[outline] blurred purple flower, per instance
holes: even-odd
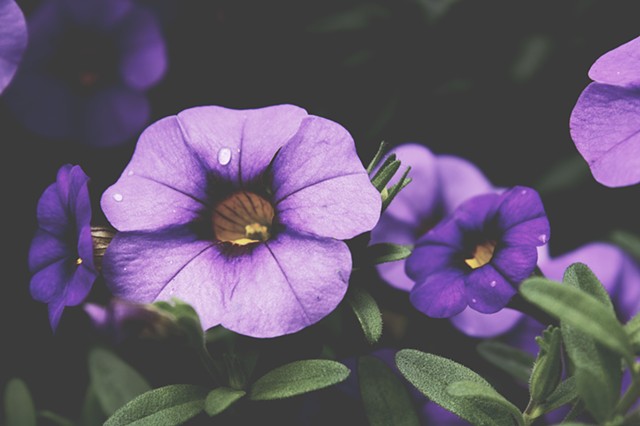
[[[65,306],[79,305],[87,296],[98,274],[94,264],[90,221],[92,214],[88,188],[89,179],[80,167],[67,164],[61,167],[57,175],[57,180],[45,190],[39,200],[37,209],[38,227],[30,248],[28,263],[32,275],[30,286],[32,297],[38,301],[49,304],[49,317],[52,329],[56,329]]]
[[[413,181],[399,193],[382,215],[378,223],[371,233],[371,244],[386,242],[398,244],[413,245],[423,235],[454,210],[460,203],[473,196],[493,191],[492,185],[477,167],[462,158],[446,155],[435,155],[422,145],[410,143],[401,145],[391,150],[388,154],[395,154],[402,163],[402,167],[411,166],[409,176]],[[376,266],[381,277],[392,286],[409,292],[414,285],[414,281],[407,276],[405,270],[405,259],[395,262],[383,263]],[[396,176],[389,184],[395,184],[400,176]]]
[[[596,60],[589,71],[589,76],[594,82],[588,85],[579,98],[570,116],[570,130],[571,136],[579,152],[588,163],[594,178],[602,184],[611,187],[629,186],[640,182],[640,36],[606,53]]]
[[[410,293],[411,302],[417,309],[431,317],[450,317],[461,312],[468,306],[477,311],[485,313],[494,313],[504,308],[514,294],[520,282],[532,274],[537,262],[537,247],[548,242],[550,231],[549,224],[540,198],[536,191],[530,188],[516,186],[500,194],[493,193],[476,196],[464,202],[451,215],[422,237],[418,241],[406,264],[407,273],[416,283]]]
[[[154,123],[142,133],[130,162],[117,182],[104,192],[101,205],[109,221],[119,231],[104,255],[103,274],[115,296],[144,303],[176,297],[195,307],[205,329],[220,324],[233,331],[256,337],[271,337],[295,332],[320,320],[335,308],[346,292],[352,265],[350,249],[341,241],[370,230],[380,217],[381,201],[357,155],[352,137],[341,125],[323,118],[309,115],[302,109],[288,104],[251,110],[234,110],[213,106],[192,108]]]
[[[140,131],[149,120],[150,108],[145,92],[158,83],[166,71],[167,57],[164,40],[157,19],[144,8],[128,0],[49,0],[42,3],[28,18],[29,43],[20,71],[5,94],[8,105],[27,128],[44,137],[55,139],[69,139],[97,147],[108,147],[126,142]]]
[[[12,80],[21,61],[25,49],[27,45],[27,30],[24,16],[21,9],[14,0],[0,0],[0,93],[2,93]]]

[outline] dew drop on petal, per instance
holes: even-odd
[[[543,243],[543,244],[547,242],[548,238],[546,234],[541,234],[538,238],[539,241]]]
[[[526,195],[527,194],[527,190],[522,190],[521,193],[521,195]]]
[[[130,170],[129,170],[127,174],[128,176],[132,176],[134,175],[134,171]]]
[[[477,301],[474,297],[472,300],[472,303],[477,303]]]
[[[123,199],[123,195],[119,193],[116,193],[113,195],[113,199],[117,202],[121,202]]]
[[[232,153],[230,149],[226,147],[225,148],[221,148],[218,152],[218,154],[217,159],[220,165],[225,166],[229,164],[231,160],[231,157]]]
[[[498,283],[494,280],[490,282],[490,286],[493,288],[494,286],[495,288],[497,284]]]

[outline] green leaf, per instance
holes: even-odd
[[[578,289],[538,277],[526,279],[520,286],[520,292],[524,298],[548,313],[589,336],[628,359],[633,359],[633,355],[630,342],[625,331],[619,323],[613,313],[596,298]]]
[[[412,179],[407,177],[412,167],[407,167],[403,174],[398,182],[388,189],[388,191],[385,187],[386,193],[385,195],[383,191],[382,211],[384,212],[390,204],[400,191],[410,183]]]
[[[640,424],[640,409],[634,411],[629,414],[626,415],[622,424],[622,426],[636,426]]]
[[[398,160],[396,160],[396,154],[390,154],[384,161],[382,165],[374,175],[371,179],[371,182],[376,189],[380,192],[385,188],[388,183],[399,169],[401,162]]]
[[[82,426],[102,426],[107,417],[103,411],[96,394],[91,385],[89,385],[86,392],[82,408],[81,419],[82,417]]]
[[[524,421],[521,413],[519,409],[500,394],[492,388],[474,381],[464,380],[451,383],[445,390],[449,395],[457,397],[462,397],[468,400],[473,404],[477,404],[479,410],[483,409],[488,405],[493,405],[498,406],[506,411],[510,412],[513,417],[519,425],[523,425]]]
[[[401,245],[390,243],[379,243],[370,246],[367,248],[368,256],[374,264],[386,263],[404,259],[410,256],[413,246],[409,245]]]
[[[592,176],[587,163],[580,155],[576,155],[569,158],[562,160],[551,166],[538,182],[535,186],[539,193],[546,195],[570,189],[579,185]]]
[[[427,397],[437,404],[475,425],[484,426],[512,426],[514,421],[510,411],[496,404],[485,404],[481,406],[470,401],[465,397],[450,395],[446,390],[449,385],[456,382],[465,381],[473,382],[485,388],[487,392],[496,392],[489,383],[473,371],[449,359],[411,349],[402,349],[396,355],[396,363],[400,371],[408,381]]]
[[[191,305],[176,298],[172,298],[171,303],[162,301],[155,302],[152,304],[162,312],[168,315],[173,321],[186,335],[190,345],[196,348],[200,348],[205,343],[205,337],[198,314]]]
[[[223,412],[234,403],[246,395],[245,391],[223,387],[219,387],[209,392],[205,400],[204,408],[209,416],[214,416]]]
[[[350,370],[339,362],[328,360],[313,359],[297,361],[281,366],[267,373],[256,381],[250,388],[249,398],[253,400],[270,400],[286,398],[325,388],[343,381],[349,376]]]
[[[146,380],[134,369],[110,351],[100,348],[93,348],[89,354],[89,373],[92,386],[103,410],[107,416],[112,414],[123,405],[137,396],[149,390],[150,387]]]
[[[21,379],[17,378],[13,378],[6,384],[4,397],[5,419],[6,426],[36,426],[37,420],[35,406],[31,395],[25,382]]]
[[[48,423],[52,423],[58,426],[73,426],[74,424],[72,421],[62,416],[47,410],[45,410],[38,413],[39,418],[48,419]]]
[[[366,339],[371,344],[375,343],[381,338],[383,327],[382,315],[374,298],[364,289],[358,286],[351,285],[347,293],[347,301],[353,310],[360,324]]]
[[[636,353],[640,352],[640,313],[637,313],[624,327],[624,328],[628,335],[632,345],[633,349]]]
[[[369,164],[366,169],[367,173],[370,174],[376,167],[380,161],[382,159],[388,148],[388,143],[384,141],[382,141],[379,146],[378,150]]]
[[[565,271],[563,277],[563,282],[571,286],[579,289],[587,293],[595,298],[608,308],[614,314],[614,308],[608,293],[600,281],[590,269],[587,265],[578,262],[570,265]]]
[[[371,356],[364,356],[359,358],[358,367],[358,375],[361,393],[366,414],[370,425],[374,426],[401,425],[408,426],[420,424],[408,392],[405,386],[394,372],[380,360]]]
[[[560,329],[554,326],[549,326],[540,336],[536,337],[536,341],[540,349],[533,367],[530,380],[530,389],[531,401],[537,404],[546,400],[549,395],[556,389],[561,380],[562,370],[561,337]]]
[[[495,340],[484,340],[477,345],[477,350],[481,356],[495,366],[503,370],[522,383],[528,383],[534,361],[534,358],[529,353]]]
[[[619,230],[615,230],[611,235],[611,240],[620,247],[626,251],[638,260],[640,260],[640,237],[634,234],[627,231]]]
[[[562,406],[570,403],[574,401],[578,398],[576,383],[575,377],[569,377],[568,379],[560,383],[547,399],[540,407],[541,411],[545,413],[552,411]]]
[[[103,426],[122,426],[126,425],[145,426],[171,426],[180,425],[203,411],[205,399],[208,393],[207,389],[197,386],[185,384],[170,385],[152,390],[140,395],[119,409],[105,422]]]

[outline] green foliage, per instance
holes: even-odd
[[[495,406],[510,412],[514,419],[519,426],[524,424],[522,416],[518,408],[506,399],[491,387],[488,387],[482,384],[472,381],[464,380],[451,383],[445,390],[451,396],[464,398],[472,404],[481,409],[487,406]]]
[[[205,400],[204,409],[209,416],[214,416],[224,411],[240,399],[246,395],[245,391],[233,389],[232,388],[220,387],[209,392]]]
[[[81,424],[84,426],[102,426],[107,417],[103,411],[97,396],[93,388],[93,386],[89,385],[86,392],[82,408],[81,417]]]
[[[382,211],[385,211],[390,204],[400,191],[408,185],[412,180],[407,177],[412,167],[407,167],[398,182],[389,188],[385,188],[386,193],[383,191]]]
[[[543,332],[542,336],[537,336],[536,341],[540,349],[533,367],[530,380],[530,391],[531,401],[536,404],[546,400],[549,395],[554,391],[560,382],[562,373],[561,344],[561,336],[560,329],[556,327],[550,327]]]
[[[419,421],[408,392],[405,386],[394,372],[380,360],[372,356],[364,356],[359,358],[358,365],[358,374],[360,389],[366,414],[371,426],[399,425],[419,425]]]
[[[137,397],[119,409],[105,422],[103,426],[122,426],[126,425],[147,426],[173,426],[180,425],[203,411],[207,390],[198,386],[183,384],[176,384],[163,387],[149,391]]]
[[[640,353],[640,313],[637,313],[624,327],[624,328],[628,335],[635,353]]]
[[[204,344],[204,333],[197,313],[192,306],[178,299],[174,298],[171,303],[162,301],[155,302],[153,305],[161,311],[169,316],[173,321],[186,335],[191,345],[198,347]]]
[[[373,158],[367,167],[366,170],[369,174],[374,170],[380,161],[384,156],[388,148],[388,143],[384,141],[382,141],[379,146],[377,151]]]
[[[554,410],[564,405],[574,402],[578,397],[575,377],[569,377],[568,379],[560,383],[539,407],[541,413],[546,413]]]
[[[376,189],[381,193],[386,186],[400,168],[401,162],[397,160],[395,154],[392,154],[387,157],[371,179],[371,182]]]
[[[366,339],[371,344],[375,343],[381,338],[383,327],[382,315],[374,298],[366,290],[359,286],[355,285],[351,285],[347,293],[346,299],[354,312],[360,324]]]
[[[110,351],[100,348],[93,348],[89,354],[89,373],[91,384],[102,409],[106,415],[110,415],[125,404],[137,396],[151,389],[146,380],[134,369]]]
[[[249,398],[253,400],[271,400],[291,397],[328,387],[343,381],[349,376],[350,370],[339,362],[328,360],[313,359],[296,361],[279,367],[269,372],[254,382],[250,389]]]
[[[495,366],[501,369],[509,374],[517,380],[523,383],[528,383],[530,377],[533,364],[535,359],[528,353],[495,340],[484,340],[477,345],[476,349],[481,356]]]
[[[33,400],[30,392],[25,382],[19,378],[13,378],[6,384],[4,396],[5,426],[36,426],[36,412]]]

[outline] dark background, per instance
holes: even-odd
[[[282,1],[148,0],[161,19],[168,47],[169,69],[163,81],[149,91],[153,121],[196,105],[219,105],[232,108],[253,108],[288,102],[343,124],[352,134],[364,164],[368,163],[382,139],[394,145],[406,142],[421,142],[434,152],[459,155],[473,161],[496,186],[530,185],[540,190],[552,226],[551,254],[560,254],[592,240],[606,240],[613,229],[637,231],[640,207],[638,187],[609,189],[594,181],[569,136],[568,121],[572,107],[589,81],[587,71],[597,57],[640,34],[638,1],[586,0],[513,1],[505,0]],[[58,168],[65,163],[80,164],[92,180],[91,192],[96,204],[101,192],[117,179],[133,151],[136,137],[116,149],[90,149],[76,141],[55,141],[37,137],[16,122],[0,99],[0,140],[3,152],[3,262],[0,385],[12,377],[22,377],[32,391],[37,408],[51,410],[69,417],[77,417],[87,380],[86,349],[97,339],[80,307],[66,309],[56,336],[49,329],[46,306],[30,299],[26,255],[35,229],[35,209],[40,194],[55,178]],[[382,338],[384,343],[445,354],[465,364],[484,368],[474,351],[475,342],[462,336],[444,320],[429,320],[412,312],[404,294],[386,288],[371,270],[353,276],[369,282],[382,307],[407,313],[415,326],[404,341]],[[179,346],[153,342],[131,342],[118,348],[122,356],[143,372],[154,386],[175,382],[202,382],[201,370],[183,367],[190,359]],[[316,327],[293,336],[253,343],[280,363],[287,357],[313,357],[321,348],[322,328]],[[367,349],[349,313],[344,310],[343,356]],[[281,422],[290,406],[283,402],[257,411]],[[553,186],[542,181],[556,165],[569,173]],[[105,292],[98,281],[90,298],[105,301]],[[39,1],[19,1],[27,16]],[[514,398],[520,402],[527,394],[516,389]],[[496,380],[506,379],[493,370]]]

